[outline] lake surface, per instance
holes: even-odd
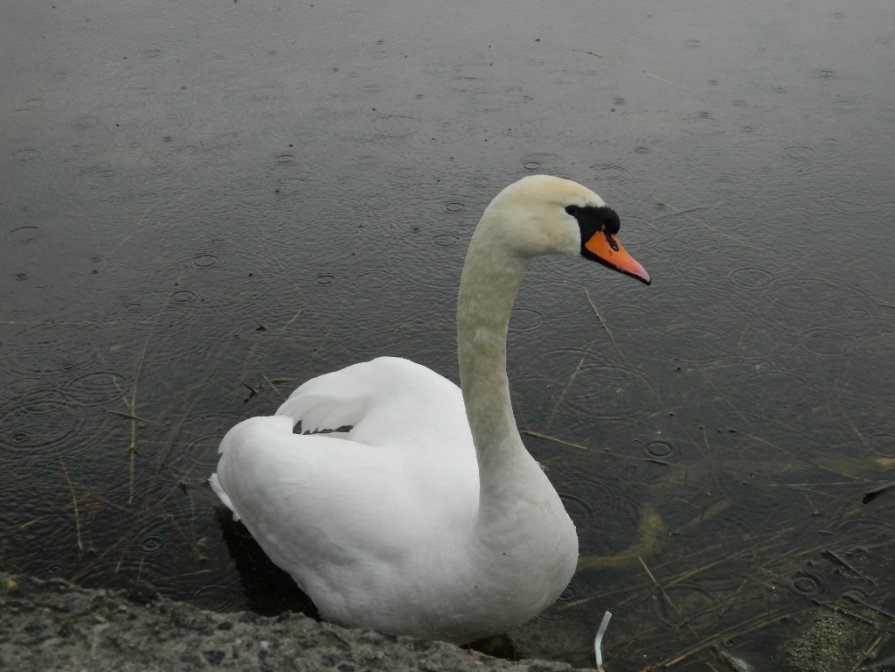
[[[216,609],[256,608],[266,613],[297,606],[264,560],[230,556],[248,540],[219,523],[207,481],[222,433],[242,418],[271,412],[294,386],[309,377],[384,353],[409,357],[456,379],[453,306],[465,245],[484,206],[507,183],[535,171],[564,175],[590,186],[621,214],[623,243],[653,275],[652,287],[567,259],[538,261],[527,276],[510,329],[509,362],[518,422],[531,452],[544,464],[580,530],[582,566],[558,605],[510,636],[521,653],[593,665],[592,637],[606,609],[614,614],[603,648],[612,670],[718,670],[720,656],[739,656],[757,669],[776,669],[822,616],[838,613],[846,627],[842,669],[859,664],[867,650],[895,658],[895,492],[883,489],[895,480],[895,8],[889,0],[861,2],[591,2],[315,3],[40,1],[6,3],[0,13],[0,558],[3,569],[115,588],[150,583],[166,595]]]

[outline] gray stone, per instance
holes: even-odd
[[[316,621],[299,614],[285,614],[272,619],[248,613],[216,613],[160,598],[147,601],[143,593],[129,598],[126,593],[83,589],[61,581],[45,581],[0,573],[0,668],[25,672],[73,671],[110,672],[142,672],[184,670],[258,670],[309,672],[320,670],[350,672],[419,670],[429,672],[468,670],[501,670],[509,672],[566,672],[573,669],[563,663],[532,660],[513,663],[445,643],[390,636],[370,630],[354,630]]]

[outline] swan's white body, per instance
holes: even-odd
[[[528,260],[537,254],[582,254],[584,226],[566,206],[611,213],[598,195],[571,181],[535,175],[508,186],[489,204],[473,237],[462,274],[457,311],[461,389],[433,371],[404,359],[383,357],[310,380],[298,388],[273,416],[250,418],[230,430],[221,443],[218,470],[210,479],[216,493],[245,525],[272,560],[291,574],[327,619],[347,625],[373,627],[386,632],[462,642],[504,632],[536,616],[559,596],[574,573],[578,552],[577,533],[554,488],[521,441],[513,418],[506,372],[506,336],[511,307]],[[607,264],[649,282],[647,273],[615,246],[618,257]],[[351,426],[347,433],[296,435],[292,430],[298,421],[305,432]],[[610,240],[610,231],[594,234]]]

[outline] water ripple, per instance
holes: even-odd
[[[674,353],[676,359],[687,362],[708,363],[718,361],[726,351],[725,346],[727,340],[707,326],[693,323],[683,323],[669,326],[666,332],[667,345]]]
[[[692,246],[684,240],[672,238],[663,238],[658,240],[654,246],[656,250],[664,255],[674,255],[687,253],[692,251]]]
[[[789,158],[801,161],[806,161],[813,160],[816,152],[812,147],[801,145],[791,145],[783,148],[783,154]]]
[[[226,431],[234,424],[232,417],[209,415],[191,414],[182,431],[182,443],[179,443],[177,449],[168,451],[160,456],[157,468],[160,472],[168,474],[177,482],[203,486],[208,476],[215,468],[217,461],[217,448]]]
[[[775,408],[791,412],[806,408],[810,404],[814,391],[805,379],[790,371],[782,369],[765,370],[749,374],[739,389],[744,398],[750,400],[755,408],[760,408],[772,400]]]
[[[509,332],[529,332],[539,329],[547,318],[545,312],[539,308],[527,306],[514,307],[509,328]]]
[[[198,267],[203,268],[211,267],[216,265],[218,260],[215,254],[209,253],[199,253],[201,254],[194,255],[192,259],[193,264]]]
[[[838,279],[804,275],[795,277],[779,278],[774,282],[773,293],[769,295],[771,311],[778,310],[783,315],[797,313],[807,316],[825,315],[832,316],[846,316],[856,308],[872,309],[874,304],[872,300],[858,288],[843,283]]]
[[[533,153],[525,155],[521,159],[521,163],[524,168],[529,171],[536,172],[553,173],[557,171],[557,167],[561,163],[559,155],[554,153]]]
[[[772,272],[762,268],[754,267],[741,267],[731,271],[728,275],[728,279],[735,285],[742,288],[753,290],[766,288],[773,284],[777,277]]]
[[[574,521],[583,540],[590,540],[591,549],[585,548],[582,552],[587,555],[612,553],[620,550],[633,540],[641,517],[641,508],[635,495],[624,489],[622,483],[612,478],[603,479],[589,476],[574,476],[557,484],[559,494],[570,516]],[[593,547],[594,540],[612,538],[611,548],[608,542],[599,547]],[[623,535],[619,540],[616,534],[607,535],[607,528]]]
[[[865,442],[873,453],[883,457],[895,459],[895,431],[876,431],[866,435]]]
[[[626,170],[623,166],[615,164],[593,164],[588,167],[594,172],[594,179],[597,181],[623,181],[626,174]]]
[[[671,457],[675,451],[674,445],[668,441],[654,440],[647,443],[644,447],[644,451],[649,457],[666,460]]]
[[[129,387],[127,376],[111,370],[98,370],[75,374],[64,383],[63,389],[73,402],[85,406],[102,406],[120,400],[124,391]]]
[[[354,289],[367,292],[378,292],[386,289],[394,283],[395,279],[394,275],[386,271],[373,269],[368,271],[361,272],[352,278],[351,284]]]
[[[85,418],[64,401],[50,398],[43,392],[35,392],[22,398],[9,410],[0,417],[0,444],[14,454],[31,456],[36,452],[45,448],[65,445],[67,453],[73,453],[79,442],[74,439],[85,426]]]
[[[196,588],[192,593],[192,597],[199,606],[212,611],[223,612],[230,610],[237,602],[239,596],[233,589],[221,584],[209,583]]]
[[[7,238],[11,241],[17,243],[31,243],[37,241],[44,234],[40,227],[32,225],[27,225],[10,229],[7,234]]]
[[[821,596],[825,591],[822,579],[816,574],[804,570],[797,573],[791,583],[791,588],[795,593],[804,597],[812,598]]]
[[[336,283],[337,279],[336,274],[332,273],[319,273],[314,279],[314,284],[319,287],[328,287]]]
[[[683,583],[678,583],[664,588],[660,595],[656,595],[650,603],[653,616],[664,626],[678,628],[682,622],[686,622],[689,626],[702,630],[717,626],[716,596],[702,585]]]
[[[867,215],[880,213],[891,204],[881,196],[875,193],[859,189],[851,189],[831,193],[828,198],[832,208],[842,213],[850,215]]]
[[[842,357],[851,351],[852,340],[844,333],[834,329],[825,327],[815,327],[805,330],[800,334],[802,346],[810,353],[824,357]]]
[[[83,370],[92,366],[96,357],[95,351],[88,342],[82,342],[91,335],[82,328],[67,327],[56,324],[41,324],[24,330],[16,334],[15,356],[8,356],[5,360],[7,368],[12,372],[23,376],[68,374],[73,371]]]

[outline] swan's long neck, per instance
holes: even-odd
[[[457,306],[458,356],[462,392],[478,458],[480,478],[480,517],[497,510],[512,497],[509,491],[525,486],[526,479],[520,477],[519,470],[529,472],[534,462],[525,449],[518,432],[512,410],[506,366],[507,333],[511,310],[527,263],[526,259],[508,252],[499,227],[488,227],[484,218],[472,238],[461,279]]]
[[[461,278],[457,307],[458,355],[462,392],[479,466],[479,504],[471,536],[462,556],[470,560],[465,569],[476,596],[486,596],[489,618],[492,622],[494,604],[515,605],[514,609],[535,614],[554,601],[573,575],[579,546],[574,526],[546,475],[524,446],[515,423],[506,368],[507,336],[511,310],[529,257],[518,252],[520,245],[508,237],[528,233],[523,222],[511,222],[522,226],[506,226],[506,217],[526,216],[517,209],[495,202],[486,211],[472,238]],[[451,557],[457,557],[456,548],[451,548]]]

